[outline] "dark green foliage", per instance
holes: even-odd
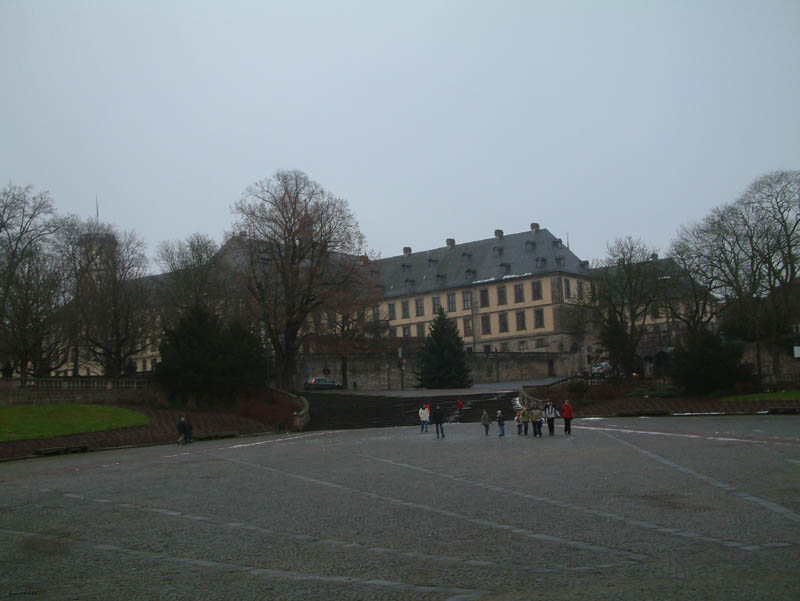
[[[705,330],[699,330],[686,336],[678,345],[673,353],[672,362],[673,376],[678,384],[693,394],[701,394],[732,389],[738,384],[749,382],[752,377],[752,365],[742,363],[743,349],[740,345],[723,339],[719,334]]]
[[[568,383],[567,389],[571,399],[582,399],[587,393],[589,388],[586,382],[582,380],[575,380]]]
[[[415,371],[420,387],[427,388],[463,388],[472,386],[470,370],[466,362],[466,356],[463,341],[454,322],[448,319],[445,310],[441,308],[433,321],[428,335],[424,340]]]
[[[185,401],[193,399],[202,404],[211,405],[226,401],[230,402],[237,391],[264,383],[266,369],[265,352],[259,337],[237,322],[224,326],[218,317],[202,308],[195,307],[185,313],[174,329],[165,328],[160,348],[161,361],[156,370],[156,378],[171,397]]]

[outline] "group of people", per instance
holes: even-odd
[[[436,405],[432,411],[429,403],[419,409],[421,432],[428,432],[428,427],[432,420],[434,422],[437,438],[445,438],[444,427],[444,413],[440,405]]]
[[[561,417],[564,421],[564,431],[565,435],[571,435],[571,422],[574,417],[574,410],[569,400],[566,400],[559,411],[548,398],[541,409],[538,405],[538,401],[534,400],[530,408],[526,406],[517,411],[514,419],[517,426],[517,435],[528,435],[530,427],[534,437],[542,437],[543,421],[547,423],[549,435],[553,436],[555,432],[555,419]],[[419,408],[419,413],[421,432],[428,432],[428,426],[432,420],[435,425],[437,438],[444,437],[444,413],[438,404],[431,412],[431,405],[427,404]],[[484,409],[481,419],[481,424],[484,428],[486,437],[488,436],[491,422],[496,420],[498,427],[498,436],[505,436],[505,420],[502,410],[498,410],[494,420],[489,416],[488,411]],[[460,415],[463,404],[456,409]]]

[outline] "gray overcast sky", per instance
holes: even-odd
[[[372,249],[385,256],[440,247],[448,237],[464,242],[492,237],[495,228],[517,233],[537,222],[565,240],[582,259],[601,258],[613,238],[633,234],[664,253],[679,226],[703,217],[712,207],[735,199],[755,177],[774,169],[800,169],[800,3],[796,1],[491,1],[325,2],[0,0],[0,183],[28,184],[50,191],[60,212],[93,217],[97,196],[102,220],[142,235],[152,256],[158,243],[202,232],[220,241],[235,219],[229,209],[249,184],[282,169],[299,169],[350,204]]]

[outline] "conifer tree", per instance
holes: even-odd
[[[463,341],[454,322],[448,319],[445,310],[441,308],[432,323],[428,334],[424,340],[421,353],[415,371],[420,386],[424,388],[465,388],[472,386],[472,380],[467,362]]]

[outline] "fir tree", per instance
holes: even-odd
[[[472,386],[472,379],[470,375],[470,369],[467,365],[463,341],[454,322],[448,319],[445,310],[441,308],[432,323],[428,334],[424,340],[421,353],[415,371],[420,387],[427,388],[465,388]]]

